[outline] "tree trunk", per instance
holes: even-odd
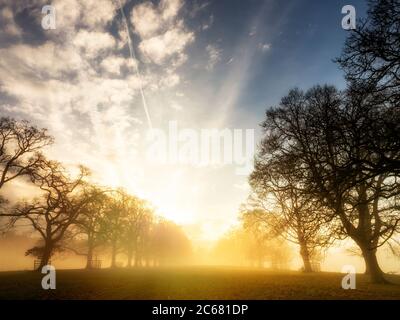
[[[111,260],[111,266],[109,267],[114,268],[116,267],[116,257],[117,253],[116,244],[114,241],[112,245]]]
[[[92,269],[93,265],[92,266],[93,254],[93,245],[89,242],[88,246],[87,261],[86,265],[86,269]]]
[[[309,252],[307,247],[305,244],[301,243],[300,246],[300,254],[302,258],[304,267],[304,272],[309,273],[313,271],[311,265]]]
[[[135,267],[140,267],[141,265],[141,260],[142,262],[141,255],[137,252],[136,251],[135,260]]]
[[[363,256],[365,263],[366,268],[366,272],[370,277],[370,278],[373,283],[388,283],[386,279],[384,278],[384,274],[379,265],[376,255],[376,250],[370,250],[368,247],[364,246],[360,246],[362,251]]]
[[[132,248],[128,248],[127,257],[128,255],[128,260],[127,267],[130,268],[132,267],[133,251],[133,249]]]
[[[37,270],[40,271],[41,271],[43,267],[49,264],[49,261],[51,257],[53,249],[53,245],[51,243],[47,242],[45,245],[42,257],[41,258],[41,262]]]

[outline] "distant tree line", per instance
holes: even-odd
[[[284,239],[278,238],[268,223],[264,223],[258,219],[260,212],[250,211],[242,207],[240,218],[240,225],[231,230],[218,240],[213,249],[212,254],[213,260],[217,263],[225,265],[235,265],[248,266],[260,268],[268,268],[276,270],[282,270],[289,269],[292,258],[292,250]]]
[[[262,124],[264,136],[255,160],[255,168],[249,180],[254,194],[249,202],[258,209],[258,219],[266,221],[281,235],[298,243],[306,271],[311,271],[310,260],[316,249],[328,246],[332,239],[351,238],[358,247],[365,261],[366,273],[370,275],[373,282],[382,283],[387,282],[376,258],[377,249],[387,243],[397,254],[396,239],[400,230],[400,50],[400,2],[396,0],[375,0],[369,2],[368,18],[358,23],[357,29],[350,32],[342,54],[336,61],[345,73],[348,87],[342,91],[328,85],[316,86],[306,91],[294,88],[281,100],[280,104],[267,110],[266,118]]]
[[[27,251],[26,255],[34,256],[40,260],[39,269],[48,264],[51,258],[60,251],[72,251],[87,258],[86,268],[92,268],[94,257],[99,248],[109,248],[111,252],[111,267],[117,267],[117,256],[123,254],[128,266],[155,265],[177,262],[190,254],[191,248],[190,243],[183,231],[172,223],[156,216],[150,203],[121,189],[114,190],[96,185],[89,181],[90,173],[86,167],[79,166],[77,174],[73,175],[59,162],[47,159],[43,153],[43,149],[53,143],[53,138],[49,136],[45,129],[38,129],[27,122],[3,117],[0,121],[0,226],[3,231],[18,228],[30,228],[40,239],[39,243]],[[11,203],[4,196],[3,188],[18,178],[22,179],[36,188],[39,195],[28,200]]]

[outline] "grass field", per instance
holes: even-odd
[[[387,276],[391,281],[398,284],[384,285],[371,285],[365,275],[357,275],[357,290],[342,290],[341,285],[342,274],[334,273],[327,273],[305,274],[298,272],[274,272],[270,271],[214,267],[185,267],[180,268],[158,268],[121,270],[111,270],[107,269],[91,271],[77,270],[57,270],[57,289],[45,291],[41,287],[42,274],[30,271],[22,272],[0,272],[0,299],[245,299],[391,299],[400,299],[400,276]]]

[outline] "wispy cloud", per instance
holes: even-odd
[[[270,50],[271,48],[271,44],[269,43],[259,43],[258,47],[262,52],[266,52]]]
[[[160,65],[166,63],[171,63],[174,65],[179,65],[186,61],[185,48],[194,41],[194,33],[187,30],[182,19],[178,18],[178,14],[183,5],[183,0],[161,0],[158,6],[148,1],[138,5],[133,9],[131,16],[131,21],[135,31],[141,38],[139,45],[140,52],[147,58],[147,62],[151,62]]]
[[[250,77],[255,56],[261,56],[259,43],[263,43],[262,31],[251,37],[246,34],[235,38],[232,50],[227,50],[224,41],[212,36],[209,28],[219,26],[217,12],[210,12],[214,4],[202,1],[185,2],[181,0],[143,1],[139,3],[122,0],[132,37],[132,45],[136,56],[133,60],[129,55],[128,32],[123,22],[117,1],[105,0],[53,0],[57,15],[57,29],[47,31],[41,30],[41,8],[48,0],[7,1],[0,13],[0,110],[4,113],[27,119],[50,130],[57,142],[49,151],[49,156],[67,163],[80,162],[92,168],[94,179],[102,183],[125,187],[155,201],[162,209],[185,217],[187,212],[193,212],[194,217],[203,221],[220,213],[223,217],[235,215],[237,203],[225,199],[234,197],[239,203],[244,195],[238,187],[243,181],[237,181],[231,169],[217,171],[211,168],[185,170],[176,166],[158,168],[146,163],[143,156],[145,149],[146,116],[143,111],[140,90],[144,89],[154,126],[161,127],[169,120],[179,120],[180,125],[190,128],[206,127],[221,128],[229,126],[227,119],[237,106]],[[216,196],[215,188],[232,190],[232,194]],[[29,20],[29,26],[16,22],[16,18]],[[195,182],[198,190],[186,188]],[[249,26],[258,25],[253,21],[245,21]],[[256,23],[264,17],[257,16]],[[217,186],[215,180],[219,180],[221,185]],[[140,69],[140,76],[134,71]]]
[[[5,35],[13,37],[17,37],[21,36],[22,32],[21,28],[16,24],[14,14],[12,10],[8,7],[4,7],[4,8],[0,10],[0,18],[1,28],[2,28]]]
[[[63,0],[53,0],[57,15],[57,30],[43,31],[43,40],[38,44],[31,44],[28,40],[0,47],[0,94],[12,97],[13,101],[0,104],[1,109],[11,115],[28,119],[42,126],[47,127],[56,138],[57,143],[51,151],[51,155],[66,162],[80,161],[92,168],[97,176],[102,180],[120,185],[131,186],[139,182],[133,178],[141,176],[137,156],[141,132],[145,118],[140,106],[140,87],[143,86],[150,93],[160,89],[170,90],[180,82],[181,77],[175,69],[184,62],[186,46],[194,40],[194,34],[187,29],[178,14],[184,2],[178,0],[162,0],[157,7],[151,7],[150,1],[133,7],[131,17],[135,17],[135,12],[153,10],[161,22],[156,29],[148,29],[146,23],[151,21],[151,13],[141,17],[142,20],[132,20],[135,30],[141,35],[139,43],[134,44],[135,48],[148,56],[147,67],[141,79],[131,70],[141,61],[131,59],[126,53],[127,43],[121,28],[118,34],[112,33],[110,26],[115,22],[120,25],[117,7],[112,1],[106,0],[93,1]],[[10,32],[22,34],[24,30],[19,30],[13,19],[15,12],[24,12],[25,7],[33,5],[39,14],[34,21],[40,29],[41,6],[46,2],[38,0],[29,4],[18,1],[3,8],[1,12],[2,17],[8,19],[6,28],[1,29],[0,36]],[[177,110],[179,103],[175,102],[174,106]],[[171,62],[167,67],[161,64]]]
[[[213,45],[209,45],[206,47],[206,51],[208,55],[208,59],[207,66],[206,65],[207,70],[212,70],[217,63],[221,60],[222,54],[222,50],[217,47]]]

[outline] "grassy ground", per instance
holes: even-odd
[[[245,299],[394,299],[400,299],[400,276],[390,276],[390,280],[398,284],[386,285],[372,285],[364,275],[357,275],[357,290],[342,290],[341,285],[342,274],[328,273],[305,274],[298,272],[275,272],[260,270],[256,270],[210,267],[188,267],[186,268],[158,268],[122,270],[109,270],[105,269],[92,271],[76,270],[57,270],[57,289],[45,291],[41,287],[41,274],[32,271],[22,272],[0,272],[0,299]]]

